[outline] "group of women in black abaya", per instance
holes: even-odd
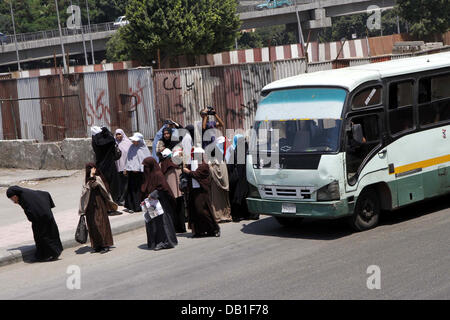
[[[245,170],[245,162],[238,161],[238,149],[246,143],[242,135],[235,136],[231,145],[226,149],[226,142],[219,149],[226,162],[206,159],[203,148],[193,148],[194,126],[186,126],[188,133],[179,139],[172,137],[173,127],[165,126],[161,131],[160,139],[155,144],[156,157],[152,157],[140,133],[136,133],[129,139],[122,129],[117,129],[114,136],[107,128],[92,127],[92,144],[95,155],[95,163],[86,164],[84,181],[79,207],[79,215],[85,219],[93,252],[107,253],[114,244],[109,217],[121,204],[125,207],[124,211],[131,213],[143,211],[146,224],[148,248],[156,250],[172,248],[178,244],[176,233],[186,233],[186,221],[193,237],[220,236],[219,223],[247,219],[258,219],[249,213],[245,201],[248,191]],[[14,186],[7,189],[7,196],[22,207],[32,225],[36,248],[36,258],[41,261],[56,260],[63,250],[59,236],[59,232],[51,210],[55,206],[49,193]]]

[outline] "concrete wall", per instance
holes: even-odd
[[[92,148],[91,138],[69,138],[59,142],[38,143],[34,140],[0,140],[0,168],[11,168],[45,170],[75,170],[84,169],[87,162],[95,162],[95,155]],[[150,153],[152,153],[151,140],[148,140],[147,143]]]
[[[95,157],[91,145],[91,138],[87,139],[66,139],[60,142],[44,143],[36,143],[35,140],[0,140],[0,167],[7,168],[36,169],[59,169],[66,170],[83,169],[86,163],[94,161]]]

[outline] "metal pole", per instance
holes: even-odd
[[[302,46],[303,53],[305,58],[305,73],[308,73],[308,61],[305,46],[304,39],[299,16],[297,4],[296,5],[296,10],[297,22],[298,26],[299,40]]]
[[[380,28],[381,36],[383,36],[383,32],[382,21],[382,15],[383,11],[381,9],[380,12]]]
[[[60,41],[61,45],[62,53],[64,68],[64,73],[68,74],[68,70],[66,61],[64,48],[62,35],[62,31],[60,21],[58,5],[57,0],[55,0],[55,5],[57,13],[58,26],[60,35]]]
[[[95,64],[94,51],[93,47],[92,34],[90,22],[90,16],[89,11],[88,0],[86,0],[87,16],[88,18],[89,34],[91,48],[92,62],[93,66]]]
[[[84,38],[84,34],[82,20],[81,21],[81,25],[80,25],[82,36],[83,47],[84,51],[85,61],[86,66],[88,65],[88,61],[86,47]],[[80,2],[79,0],[78,0],[78,7],[80,7],[81,9]],[[71,1],[71,6],[72,4],[72,0]]]
[[[12,0],[10,0],[10,6],[12,21],[13,25],[13,29],[15,41],[15,45],[17,60],[18,67],[18,71],[21,71],[20,61],[18,48],[17,41],[15,26],[14,13],[13,14]]]

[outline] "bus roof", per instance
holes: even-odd
[[[357,66],[302,74],[272,82],[264,87],[262,91],[269,91],[277,89],[306,86],[326,86],[341,87],[351,91],[360,85],[368,81],[418,72],[448,67],[450,67],[450,52],[439,53],[415,57],[368,64]]]

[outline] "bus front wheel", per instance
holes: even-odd
[[[304,218],[297,218],[279,217],[275,217],[275,218],[280,225],[287,227],[295,227],[300,225],[303,219]]]
[[[359,196],[355,207],[354,214],[350,218],[350,224],[355,231],[362,231],[371,229],[377,226],[379,220],[380,210],[380,204],[379,199],[375,190],[371,189],[367,189],[362,192]]]

